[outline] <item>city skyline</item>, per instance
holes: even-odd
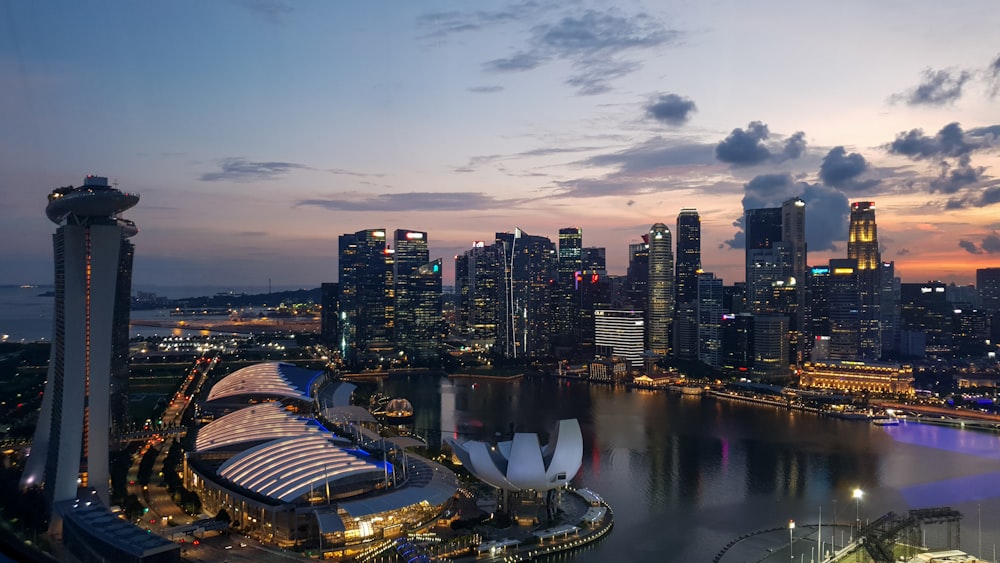
[[[826,6],[772,5],[767,11],[733,2],[680,6],[638,2],[613,8],[591,3],[557,6],[496,2],[469,8],[461,4],[308,5],[262,1],[171,5],[156,13],[135,5],[12,4],[1,19],[0,72],[7,92],[0,162],[7,175],[2,284],[48,283],[52,273],[47,224],[37,219],[48,192],[89,172],[110,175],[123,189],[143,192],[144,206],[134,212],[144,252],[136,257],[134,285],[315,286],[338,277],[336,236],[377,225],[430,232],[430,259],[443,258],[445,284],[454,280],[451,257],[514,227],[556,241],[558,230],[572,224],[583,229],[583,245],[606,247],[608,273],[625,274],[629,247],[656,222],[672,226],[682,207],[697,208],[702,220],[702,266],[729,283],[743,279],[743,208],[773,207],[794,196],[805,200],[810,265],[846,256],[849,201],[874,201],[878,207],[880,251],[905,281],[973,282],[976,269],[996,265],[1000,247],[994,203],[1000,200],[1000,124],[995,112],[1000,75],[1000,45],[984,41],[1000,23],[1000,14],[984,1],[960,9],[927,1],[900,7],[852,2]]]

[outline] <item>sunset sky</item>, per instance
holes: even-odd
[[[337,235],[366,228],[428,230],[432,258],[445,258],[445,285],[453,284],[452,257],[478,241],[515,228],[556,240],[559,227],[582,226],[585,246],[606,246],[610,274],[625,274],[628,246],[657,221],[673,227],[681,207],[697,207],[703,222],[703,266],[731,283],[742,279],[743,249],[739,221],[744,207],[776,206],[793,195],[805,198],[810,265],[846,255],[848,201],[875,201],[883,260],[893,260],[904,281],[944,280],[970,284],[978,267],[1000,266],[1000,13],[995,1],[707,2],[284,2],[279,0],[143,2],[8,2],[0,14],[0,169],[4,175],[0,284],[52,282],[51,223],[44,217],[45,197],[55,187],[81,184],[86,173],[109,176],[122,189],[141,193],[141,203],[125,215],[139,225],[133,287],[189,285],[314,287],[337,278]]]

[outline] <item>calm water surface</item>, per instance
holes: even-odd
[[[981,542],[984,556],[992,556],[993,545],[1000,543],[1000,435],[910,423],[894,427],[877,427],[864,422],[836,420],[780,409],[718,400],[552,380],[526,380],[510,383],[413,377],[387,379],[379,384],[383,393],[409,398],[416,408],[415,427],[435,443],[443,436],[490,440],[513,431],[542,432],[545,436],[559,418],[578,418],[584,434],[584,463],[573,483],[593,489],[606,498],[616,513],[613,533],[594,546],[563,558],[576,561],[710,561],[729,540],[751,531],[785,525],[790,518],[802,524],[816,523],[821,509],[828,525],[836,508],[838,522],[850,522],[859,508],[862,520],[876,518],[891,510],[901,514],[914,507],[949,506],[963,512],[962,549],[975,554]],[[740,543],[722,561],[760,561],[767,553],[768,542],[787,542],[787,534]],[[865,491],[859,506],[850,496],[855,486]]]

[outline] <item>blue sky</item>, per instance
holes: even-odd
[[[336,235],[372,227],[427,230],[433,258],[444,257],[450,284],[451,258],[473,243],[516,228],[555,239],[559,227],[582,226],[585,246],[607,246],[610,273],[625,273],[627,246],[657,221],[673,225],[681,207],[696,207],[703,217],[703,266],[731,282],[742,278],[739,218],[744,207],[774,205],[793,195],[806,198],[810,264],[845,255],[847,201],[876,200],[882,253],[909,282],[932,278],[969,283],[976,268],[1000,264],[997,211],[1000,200],[1000,40],[1000,11],[990,2],[627,2],[611,3],[221,1],[217,2],[5,2],[0,17],[0,168],[5,175],[1,284],[51,281],[51,225],[43,215],[46,194],[58,185],[79,184],[87,173],[107,175],[143,198],[127,215],[138,224],[135,285],[313,285],[336,279]]]

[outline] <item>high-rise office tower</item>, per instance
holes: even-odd
[[[1000,341],[1000,267],[976,269],[976,287],[979,295],[980,303],[987,316],[989,325],[988,327],[991,340],[995,344]]]
[[[606,248],[602,247],[587,247],[582,249],[582,270],[593,272],[606,272]]]
[[[572,341],[577,329],[577,309],[574,288],[576,274],[584,269],[583,262],[582,229],[578,227],[568,227],[559,229],[558,242],[558,285],[556,289],[555,326],[555,332],[567,341]]]
[[[747,295],[751,295],[750,286],[751,251],[771,249],[774,244],[782,240],[782,208],[761,208],[745,210],[744,221],[746,249],[746,271]]]
[[[818,342],[829,342],[831,333],[829,292],[830,266],[813,266],[807,275],[808,310],[809,318],[808,331],[810,360],[827,359],[829,351],[826,345],[813,356],[813,350]]]
[[[685,208],[680,211],[676,221],[676,265],[675,286],[676,304],[689,303],[695,300],[697,296],[698,272],[701,268],[701,230],[700,217],[696,209]]]
[[[697,297],[696,302],[697,328],[697,336],[696,340],[698,353],[697,360],[716,368],[722,367],[722,319],[725,312],[723,305],[723,280],[716,278],[713,273],[703,272],[697,275]]]
[[[426,232],[398,228],[394,233],[393,271],[394,299],[394,330],[393,341],[399,349],[413,357],[417,341],[425,340],[424,327],[418,325],[418,308],[428,298],[422,294],[424,290],[423,281],[418,275],[418,269],[429,262],[428,236]],[[432,299],[440,303],[440,290]]]
[[[386,229],[368,229],[339,236],[340,334],[339,350],[348,366],[357,366],[360,358],[370,349],[387,347],[391,341],[394,318],[393,252],[386,246]]]
[[[881,354],[881,336],[879,326],[881,285],[879,279],[881,260],[878,244],[874,202],[852,202],[851,207],[848,246],[848,258],[856,260],[859,292],[860,356],[867,359],[878,359]]]
[[[881,262],[879,277],[880,290],[879,323],[881,346],[881,355],[883,359],[897,357],[899,346],[900,317],[901,313],[900,291],[901,279],[895,275],[895,262]]]
[[[470,257],[468,252],[455,256],[454,271],[454,290],[456,297],[456,324],[460,333],[468,333],[469,329],[469,321],[471,310],[471,302],[470,295],[471,289],[469,275],[469,271]]]
[[[652,352],[663,355],[671,355],[671,344],[670,337],[673,320],[674,306],[674,292],[673,287],[674,269],[671,233],[668,227],[662,223],[656,223],[649,230],[649,255],[647,328],[647,346]]]
[[[321,339],[325,345],[339,349],[340,334],[339,287],[339,283],[333,282],[321,283]]]
[[[497,327],[500,317],[504,291],[505,268],[502,253],[497,245],[487,245],[482,241],[476,241],[470,249],[456,259],[456,288],[462,287],[462,316],[464,320],[463,329],[475,338],[494,342],[498,338]]]
[[[790,352],[794,363],[799,364],[804,359],[805,349],[807,307],[805,285],[807,257],[807,248],[805,234],[805,218],[806,204],[801,198],[792,198],[782,203],[782,242],[788,245],[789,259],[784,285],[794,300],[794,310],[790,310],[789,334],[790,338]]]
[[[780,314],[761,314],[753,316],[753,348],[754,352],[752,372],[754,376],[764,379],[781,379],[789,376],[788,349],[788,316]]]
[[[642,357],[645,333],[643,315],[641,311],[627,310],[597,309],[594,314],[595,324],[595,348],[600,351],[610,350],[611,355],[621,357],[627,360],[631,368],[636,368],[642,364]]]
[[[976,269],[976,286],[979,296],[981,306],[988,314],[994,314],[1000,312],[1000,267],[993,267],[989,268]]]
[[[502,253],[505,270],[501,314],[498,319],[497,343],[496,349],[499,354],[513,358],[546,356],[551,350],[554,317],[552,296],[558,265],[557,252],[554,244],[546,237],[529,235],[516,228],[514,233],[496,233],[496,244]]]
[[[906,356],[935,356],[951,353],[953,347],[952,328],[951,324],[954,308],[949,299],[947,284],[939,281],[931,281],[923,283],[902,283],[900,287],[901,299],[901,355]]]
[[[697,210],[685,208],[677,216],[675,233],[676,239],[675,295],[674,346],[674,354],[679,358],[691,360],[697,359],[699,355],[697,302],[698,296],[698,273],[701,269],[701,240],[700,217]]]
[[[444,323],[442,313],[442,259],[437,259],[431,262],[421,265],[409,274],[407,284],[410,289],[411,312],[406,314],[407,326],[397,344],[409,357],[411,364],[432,367],[440,365],[440,355],[444,332]],[[401,312],[401,308],[397,306],[397,316]]]
[[[642,242],[629,244],[629,262],[627,273],[628,298],[633,308],[642,311],[647,310],[648,296],[649,250],[648,234],[642,234]]]
[[[861,336],[859,276],[856,259],[831,259],[829,265],[829,277],[827,281],[827,297],[830,334],[830,347],[829,358],[835,360],[857,360],[860,352]]]
[[[118,216],[138,203],[139,196],[110,187],[105,177],[87,176],[83,186],[58,188],[48,196],[47,217],[59,226],[53,237],[55,268],[55,308],[54,331],[47,379],[38,423],[21,483],[24,487],[41,485],[50,510],[52,503],[76,498],[78,486],[91,486],[106,506],[109,501],[109,436],[111,425],[111,394],[116,338],[120,338],[121,328],[114,325],[128,320],[119,307],[121,302],[128,299],[130,274],[132,245],[125,240],[138,232],[135,224]]]

